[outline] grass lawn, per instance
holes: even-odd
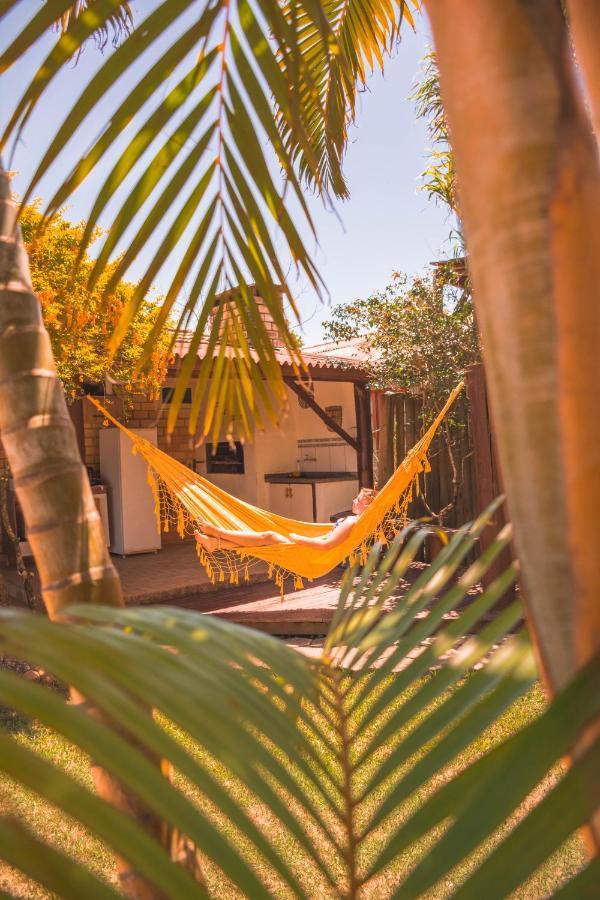
[[[66,818],[58,811],[19,786],[0,776],[0,796],[4,812],[18,814],[35,831],[64,851],[81,860],[108,880],[114,880],[112,854],[101,842],[91,837],[83,827]],[[317,898],[329,896],[326,886],[294,841],[264,807],[246,790],[234,781],[226,768],[214,760],[203,757],[203,761],[216,773],[289,861],[309,896]],[[0,710],[0,725],[13,733],[16,740],[56,763],[84,784],[92,786],[88,759],[81,751],[40,725],[17,720],[6,710],[3,718]],[[509,709],[479,740],[474,743],[453,763],[451,772],[442,772],[433,787],[513,732],[518,730],[542,711],[545,701],[541,689],[537,685]],[[533,900],[551,895],[558,885],[576,873],[584,860],[583,847],[578,837],[573,837],[513,896]],[[387,896],[400,879],[400,874],[406,872],[424,852],[434,852],[436,835],[429,835],[426,841],[405,851],[382,875],[364,888],[363,897],[374,898]],[[49,894],[0,862],[0,887],[15,896],[26,898],[45,898]],[[214,867],[206,863],[205,874],[212,895],[219,898],[237,897],[238,893]],[[428,898],[449,896],[468,868],[472,868],[487,848],[480,848],[463,870],[453,872],[445,884],[428,894]],[[260,859],[253,858],[253,862],[276,897],[289,896],[289,891],[272,876]],[[378,847],[394,826],[393,821],[363,845],[364,860]],[[210,813],[234,842],[243,847],[243,842],[234,828],[215,808]],[[398,813],[398,821],[411,813],[425,794],[409,798]],[[179,733],[179,738],[193,754],[201,752]],[[182,790],[198,794],[180,778],[179,785]],[[373,766],[382,761],[380,756],[372,761]],[[555,776],[548,776],[547,786],[551,784]],[[197,799],[206,807],[204,800],[198,795]],[[523,804],[523,812],[531,802]]]

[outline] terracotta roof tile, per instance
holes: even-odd
[[[363,340],[359,341],[350,341],[338,344],[331,342],[308,346],[302,348],[302,355],[307,365],[313,369],[327,370],[331,369],[340,370],[346,369],[355,372],[364,372],[369,355]],[[192,335],[185,334],[178,339],[174,348],[175,357],[181,359],[187,355]],[[292,365],[292,357],[285,348],[275,348],[275,354],[280,365]],[[207,353],[208,342],[202,342],[198,349],[198,356],[203,359]],[[227,355],[233,357],[234,353],[233,348],[227,348]],[[253,357],[257,359],[257,354],[253,353]],[[219,352],[219,347],[215,353]]]

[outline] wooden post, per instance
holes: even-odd
[[[484,368],[482,364],[476,364],[469,367],[466,378],[470,410],[470,419],[474,458],[476,513],[480,513],[488,506],[490,502],[503,492],[503,487],[488,404]],[[505,504],[494,512],[494,519],[483,531],[479,539],[482,552],[489,546],[506,523]],[[503,551],[488,570],[483,580],[484,587],[488,585],[506,569],[514,557],[512,546]],[[512,591],[503,597],[505,602],[512,598]]]
[[[380,488],[388,481],[394,470],[394,418],[393,395],[380,391],[376,397],[378,417],[377,464],[377,480]]]
[[[395,395],[393,399],[394,417],[394,469],[398,467],[404,458],[407,450],[406,441],[405,402],[406,398],[405,395]]]
[[[78,397],[73,403],[68,406],[68,410],[73,423],[82,460],[86,463],[84,428],[84,417],[83,406],[84,400]]]
[[[364,385],[355,383],[354,390],[356,414],[357,436],[358,450],[357,454],[359,487],[373,488],[373,448],[370,401],[370,392]]]

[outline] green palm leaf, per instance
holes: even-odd
[[[121,0],[120,6],[108,21],[106,27],[95,33],[94,37],[98,47],[102,50],[106,47],[111,31],[113,46],[116,46],[122,35],[129,33],[133,23],[133,14],[130,4],[125,0]],[[72,0],[70,6],[56,23],[56,29],[67,30],[74,20],[84,12],[89,5],[89,0]]]
[[[68,900],[79,900],[83,896],[94,897],[100,900],[116,900],[120,895],[106,884],[95,877],[84,868],[37,839],[16,820],[4,816],[0,818],[0,838],[3,859],[35,881],[42,883],[57,895]],[[14,896],[0,890],[0,898],[10,898]]]
[[[53,48],[35,74],[33,79],[17,105],[4,133],[1,144],[3,148],[8,136],[14,133],[17,141],[43,93],[57,73],[81,48],[88,39],[104,30],[122,6],[122,0],[93,0],[85,10],[70,22],[69,27],[60,37]],[[31,28],[27,26],[0,61],[0,71],[4,71],[14,60],[18,48],[24,48],[31,40],[31,36],[39,36],[38,25]],[[54,7],[56,12],[65,5],[60,2],[48,4],[50,8]]]
[[[167,327],[175,314],[179,326],[190,326],[196,307],[201,307],[194,344],[197,353],[203,341],[229,344],[229,355],[214,358],[210,352],[194,367],[184,366],[168,419],[171,428],[190,380],[196,376],[211,398],[200,422],[200,406],[193,407],[189,432],[217,435],[225,415],[224,432],[249,437],[254,424],[267,418],[275,422],[287,397],[274,348],[261,318],[248,310],[255,302],[252,288],[255,284],[278,328],[297,374],[304,371],[300,348],[283,311],[285,298],[295,313],[294,300],[285,282],[286,259],[276,247],[272,232],[278,228],[296,268],[319,293],[322,284],[302,236],[303,228],[295,208],[311,233],[312,225],[292,151],[281,136],[281,124],[304,153],[304,167],[319,181],[319,161],[310,153],[312,121],[308,124],[302,98],[318,73],[316,63],[304,54],[295,25],[289,22],[276,0],[234,4],[221,0],[168,0],[130,28],[128,6],[116,0],[96,0],[82,5],[50,0],[0,57],[1,73],[41,35],[52,17],[65,28],[19,100],[0,143],[18,139],[50,82],[86,41],[123,15],[129,34],[98,68],[52,138],[22,199],[26,203],[44,175],[69,158],[64,148],[83,135],[91,117],[112,86],[135,72],[135,81],[115,103],[106,127],[56,188],[45,215],[52,216],[105,159],[118,154],[93,203],[79,252],[83,255],[109,202],[116,203],[117,213],[104,238],[90,277],[90,288],[98,282],[111,259],[126,245],[103,289],[107,298],[135,260],[148,251],[148,265],[112,337],[110,352],[115,352],[154,281],[172,259],[177,270],[167,289],[164,310],[142,355],[146,365],[159,327]],[[337,43],[321,3],[306,0],[297,9],[331,54]],[[211,310],[220,302],[227,306],[218,326]],[[174,77],[177,85],[163,98],[165,80]],[[167,33],[170,42],[157,54],[156,41]],[[251,392],[260,397],[260,412],[252,411]],[[189,280],[194,301],[180,299]],[[298,84],[285,77],[293,70]]]
[[[314,896],[315,877],[325,893],[349,898],[385,875],[386,890],[377,885],[378,896],[420,897],[459,867],[457,897],[504,897],[521,883],[591,816],[597,798],[600,744],[592,744],[550,791],[539,788],[600,709],[597,687],[600,661],[595,659],[545,711],[522,730],[482,753],[470,750],[536,679],[535,664],[518,602],[493,610],[517,574],[513,566],[484,591],[473,593],[476,582],[509,540],[509,530],[473,564],[465,565],[488,516],[461,530],[390,609],[394,593],[424,538],[423,531],[401,535],[382,560],[375,549],[363,570],[348,573],[321,660],[311,661],[271,637],[182,609],[85,607],[73,611],[68,623],[51,623],[38,616],[5,611],[0,617],[2,651],[32,660],[76,688],[115,725],[115,731],[40,686],[0,671],[0,701],[47,725],[88,752],[169,823],[187,835],[245,896],[267,896],[275,882],[299,897]],[[132,824],[54,766],[4,737],[0,742],[0,769],[98,833],[170,896],[193,896],[188,876]],[[36,840],[17,823],[8,822],[6,860],[63,897],[86,873],[48,846],[49,874],[29,863],[26,850]],[[170,760],[185,782],[168,783],[142,753]],[[535,790],[541,795],[529,814],[514,816],[523,800]],[[398,860],[412,846],[416,863],[398,873]],[[592,884],[594,864],[572,884]],[[438,835],[436,854],[425,852],[431,833]],[[249,805],[265,810],[257,819],[248,813]]]
[[[74,10],[73,0],[47,0],[39,9],[37,13],[3,53],[0,65],[0,73],[5,71],[9,68],[43,35],[59,21],[67,26]],[[18,6],[21,0],[1,0],[0,5],[0,21],[14,9]],[[101,25],[100,30],[106,26]]]
[[[300,85],[302,105],[306,111],[310,144],[308,153],[283,118],[281,124],[282,137],[306,182],[341,198],[349,196],[342,170],[342,164],[348,136],[348,128],[355,116],[357,88],[365,85],[368,75],[376,66],[383,70],[385,53],[391,50],[404,19],[414,28],[412,10],[420,10],[420,0],[393,2],[389,0],[325,0],[323,9],[335,38],[334,44],[315,27],[314,23],[295,2],[285,6],[286,17],[296,30],[304,56],[310,63],[311,80]],[[317,160],[318,170],[314,171],[313,160]],[[288,77],[298,77],[290,69]]]
[[[92,288],[124,242],[127,246],[104,289],[107,298],[138,256],[152,246],[149,264],[114,333],[110,347],[115,353],[152,284],[169,261],[176,260],[176,273],[167,288],[164,309],[144,349],[142,365],[149,364],[154,338],[175,319],[178,328],[190,328],[196,308],[201,307],[192,341],[196,356],[204,343],[230,342],[229,357],[206,352],[195,366],[181,366],[180,382],[169,411],[169,428],[173,427],[186,389],[194,377],[212,398],[201,413],[201,403],[192,408],[189,433],[251,437],[252,429],[268,419],[276,423],[288,399],[274,349],[261,317],[249,316],[247,300],[254,284],[276,323],[292,367],[300,377],[304,371],[300,348],[284,314],[284,300],[298,313],[285,279],[286,261],[275,248],[273,229],[279,229],[295,267],[320,294],[321,282],[303,238],[296,207],[310,233],[313,227],[301,184],[305,179],[320,190],[346,196],[341,166],[348,125],[354,114],[356,87],[390,47],[403,18],[413,23],[408,2],[301,2],[282,8],[276,0],[230,3],[225,0],[168,0],[132,26],[129,4],[114,0],[73,3],[49,0],[0,57],[0,72],[9,67],[54,21],[63,23],[63,32],[18,103],[0,144],[17,141],[49,83],[91,36],[104,43],[110,26],[127,36],[92,77],[44,152],[24,197],[25,203],[49,169],[67,159],[64,148],[78,137],[111,87],[135,68],[137,81],[111,114],[106,127],[57,188],[45,214],[50,217],[120,144],[117,159],[98,190],[80,248],[83,255],[109,202],[116,201],[118,211],[102,245],[89,281]],[[216,334],[212,308],[221,301],[227,305]],[[166,31],[174,37],[158,56],[154,44]],[[163,100],[162,87],[172,75],[180,80]],[[135,134],[121,146],[130,123],[136,123]],[[189,280],[193,286],[184,302],[181,297]],[[274,176],[273,153],[281,172]],[[250,394],[259,396],[258,409]]]
[[[597,892],[597,886],[600,881],[600,856],[596,856],[589,864],[572,879],[560,888],[554,894],[555,900],[595,900]]]
[[[115,851],[122,852],[143,874],[173,897],[203,896],[203,892],[186,871],[177,867],[144,831],[107,803],[81,786],[72,778],[36,754],[18,745],[9,737],[0,735],[0,766],[5,773],[29,789],[42,794],[51,802],[102,837]],[[152,779],[147,783],[148,789],[152,784],[162,793],[169,790],[168,782],[158,774],[156,769],[138,753],[128,754],[126,742],[106,730],[102,733],[96,729],[90,716],[85,723],[78,718],[81,727],[77,734],[78,741],[101,759],[105,754],[103,747],[105,741],[112,747],[117,740],[118,745],[111,754],[111,765],[124,772],[128,770],[130,780],[134,772]],[[23,692],[23,685],[13,676],[2,673],[3,688],[6,698]],[[69,708],[61,703],[61,732],[69,735]],[[189,816],[195,830],[201,830],[201,817]],[[181,803],[182,798],[173,791],[170,798]],[[46,719],[52,720],[51,704]],[[38,703],[48,698],[38,697]],[[94,738],[86,739],[90,731]]]

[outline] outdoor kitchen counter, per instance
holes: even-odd
[[[298,475],[291,473],[279,473],[265,474],[264,478],[265,482],[277,484],[290,484],[317,483],[345,481],[358,481],[358,476],[356,472],[311,472]]]
[[[328,522],[333,514],[350,508],[358,490],[358,474],[351,472],[306,472],[299,475],[291,473],[277,473],[265,474],[264,479],[269,485],[269,502],[268,507],[272,513],[303,521]]]

